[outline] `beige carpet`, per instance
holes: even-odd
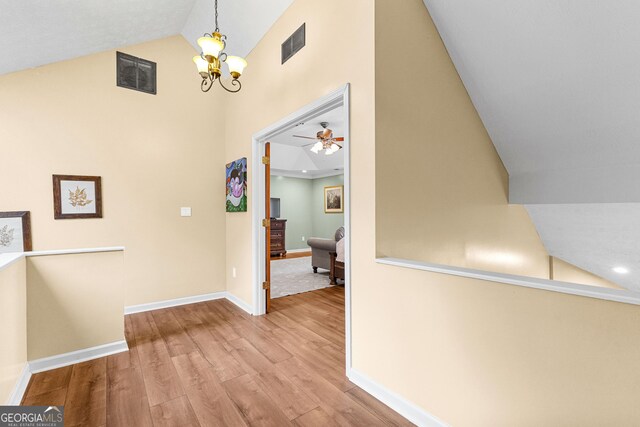
[[[324,288],[332,286],[330,282],[328,270],[318,269],[318,273],[314,274],[311,264],[311,257],[304,257],[299,258],[271,261],[271,295],[272,299],[282,297]]]

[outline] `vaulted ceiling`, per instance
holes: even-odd
[[[630,288],[640,290],[640,258],[636,254],[634,230],[640,229],[638,206],[640,195],[640,123],[636,116],[640,108],[640,60],[636,52],[640,42],[640,2],[633,0],[607,1],[540,0],[473,2],[454,2],[447,0],[424,0],[465,86],[510,175],[510,202],[526,205],[549,253]],[[213,0],[0,0],[0,75],[181,33],[193,46],[200,35],[213,29]],[[229,36],[228,52],[245,57],[293,0],[219,0],[220,28]],[[631,273],[621,278],[610,271],[613,264],[629,267]]]
[[[0,75],[117,48],[174,35],[181,34],[196,47],[195,40],[206,32],[211,32],[214,27],[213,0],[67,0],[61,1],[39,0],[0,0],[0,28],[3,34],[0,38]],[[227,51],[240,56],[246,56],[293,0],[219,0],[219,22],[221,30],[229,36]]]
[[[640,12],[640,2],[630,0],[606,1],[541,0],[473,2],[454,2],[447,0],[424,0],[461,78],[510,176],[510,202],[526,205],[545,245],[550,253],[630,288],[640,289],[640,260],[634,235],[627,232],[640,228],[640,218],[633,202],[640,202],[640,84],[638,47],[640,43],[640,26],[636,23]],[[615,265],[624,265],[632,271],[626,276],[618,276],[610,269]]]

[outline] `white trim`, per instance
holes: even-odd
[[[183,305],[225,298],[227,293],[224,291],[199,295],[179,298],[135,305],[124,307],[124,313],[125,315],[161,309]]]
[[[364,375],[354,369],[350,369],[347,376],[349,380],[404,417],[411,422],[418,426],[429,427],[444,427],[448,425],[443,421],[425,411],[417,405],[407,400]]]
[[[463,268],[459,267],[435,264],[417,261],[393,258],[379,258],[375,261],[380,264],[413,269],[470,278],[543,290],[587,297],[636,305],[640,305],[640,294],[636,292],[599,287],[523,276]]]
[[[111,252],[124,251],[126,247],[122,246],[116,246],[112,247],[85,248],[73,249],[51,250],[24,252],[24,256],[28,257],[39,256],[64,255],[73,254],[95,253],[106,252]]]
[[[128,306],[124,307],[124,314],[127,315],[143,312],[167,308],[190,304],[221,299],[226,299],[248,313],[252,314],[251,306],[232,294],[226,291],[219,292],[166,300],[143,304]]]
[[[311,252],[311,247],[307,247],[309,248],[295,249],[291,250],[287,249],[287,253],[296,253]],[[276,258],[274,259],[278,259],[280,258]],[[287,257],[283,258],[286,259],[286,258]]]
[[[253,201],[265,201],[263,180],[264,170],[261,164],[261,158],[264,154],[264,143],[270,138],[294,127],[301,121],[307,121],[335,108],[342,106],[344,113],[344,144],[343,148],[344,162],[344,203],[345,251],[345,296],[346,370],[349,371],[351,367],[351,259],[350,194],[350,108],[349,100],[350,84],[348,83],[329,94],[305,106],[281,120],[263,129],[252,136],[252,161],[253,167],[251,192]],[[264,251],[265,239],[262,230],[261,221],[265,214],[263,203],[258,202],[253,205],[252,214],[252,253],[253,265],[252,272],[253,294],[253,313],[257,315],[265,314],[265,293],[261,287],[265,277],[265,258]]]
[[[27,362],[31,373],[37,373],[70,365],[94,359],[103,357],[122,352],[129,351],[128,346],[125,340],[122,340],[114,342],[58,355],[56,355]]]
[[[0,270],[1,270],[9,266],[15,262],[23,258],[24,254],[20,252],[18,253],[4,253],[0,254]]]
[[[25,392],[31,377],[31,372],[30,372],[28,363],[25,363],[22,370],[20,375],[10,395],[6,404],[8,405],[15,406],[20,405],[22,401]]]
[[[304,173],[297,171],[289,171],[278,169],[271,169],[271,176],[281,176],[285,177],[305,179],[312,180],[325,178],[327,177],[343,175],[345,170],[334,170],[322,172],[315,173],[315,171],[311,171]]]
[[[240,308],[249,314],[253,315],[253,307],[249,304],[239,298],[235,295],[227,291],[225,296],[226,299]]]

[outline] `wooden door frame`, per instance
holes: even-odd
[[[294,127],[300,122],[304,122],[339,107],[343,107],[344,127],[344,144],[343,151],[345,167],[344,172],[344,216],[345,238],[345,327],[346,371],[349,372],[351,368],[351,227],[350,219],[351,205],[350,152],[350,114],[349,99],[350,85],[348,83],[325,96],[303,107],[281,120],[263,129],[252,136],[252,156],[251,187],[250,191],[252,211],[252,251],[253,265],[252,272],[253,294],[253,315],[261,315],[265,313],[265,292],[262,285],[265,278],[265,267],[266,259],[265,248],[266,240],[262,221],[265,217],[265,171],[262,159],[266,142],[272,137]]]

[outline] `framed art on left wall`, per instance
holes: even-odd
[[[16,211],[14,212],[0,212],[0,253],[17,252],[24,252],[32,250],[31,228],[30,221],[30,211]]]
[[[54,209],[54,219],[61,219],[92,218],[102,218],[102,202],[101,177],[93,176],[57,175],[53,175]]]

